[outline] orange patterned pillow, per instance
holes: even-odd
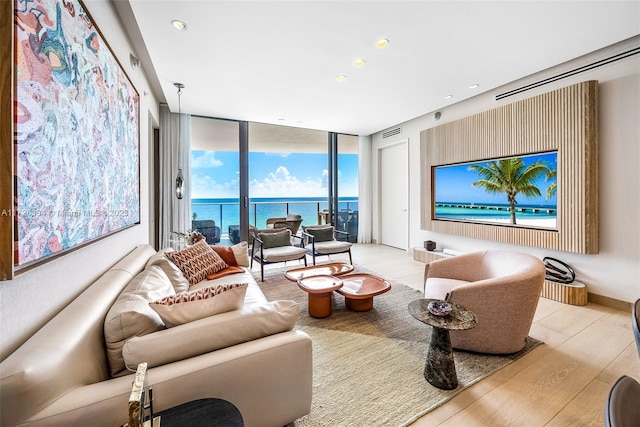
[[[248,283],[236,283],[238,284],[216,285],[165,297],[149,303],[150,307],[157,312],[167,327],[171,327],[207,317],[217,314],[240,309],[243,307],[247,287]]]
[[[172,252],[165,253],[165,256],[171,260],[183,273],[191,285],[198,283],[203,280],[206,279],[207,275],[215,273],[228,267],[222,258],[203,240],[196,243],[181,250]]]

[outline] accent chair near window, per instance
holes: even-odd
[[[313,265],[316,265],[316,256],[327,256],[342,253],[348,253],[351,265],[352,261],[351,249],[352,243],[349,242],[349,233],[344,231],[336,230],[333,226],[327,225],[322,225],[318,226],[313,226],[303,227],[303,236],[306,250],[308,254],[312,256],[313,261]]]

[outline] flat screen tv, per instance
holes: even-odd
[[[498,224],[508,226],[557,230],[557,151],[541,153],[432,167],[433,187],[433,219],[442,220]]]

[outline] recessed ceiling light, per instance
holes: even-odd
[[[365,60],[361,58],[360,58],[353,60],[353,64],[358,67],[363,66],[365,64]]]
[[[376,41],[376,46],[379,47],[385,47],[389,44],[389,40],[387,39],[380,39]]]
[[[171,22],[173,26],[177,29],[181,31],[183,31],[187,30],[187,25],[185,22],[178,20],[172,20]]]
[[[468,87],[471,89],[475,89],[479,87],[479,84],[472,84]]]
[[[447,95],[443,98],[446,99],[450,99],[454,96],[452,95]]]
[[[336,80],[340,82],[344,81],[348,78],[347,77],[346,75],[338,75],[337,77],[336,75]]]

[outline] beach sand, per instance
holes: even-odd
[[[516,218],[517,223],[516,226],[524,226],[553,229],[557,229],[557,218]],[[510,224],[510,218],[495,218],[489,219],[485,218],[479,219],[469,218],[465,220],[482,222],[483,223],[506,224]]]

